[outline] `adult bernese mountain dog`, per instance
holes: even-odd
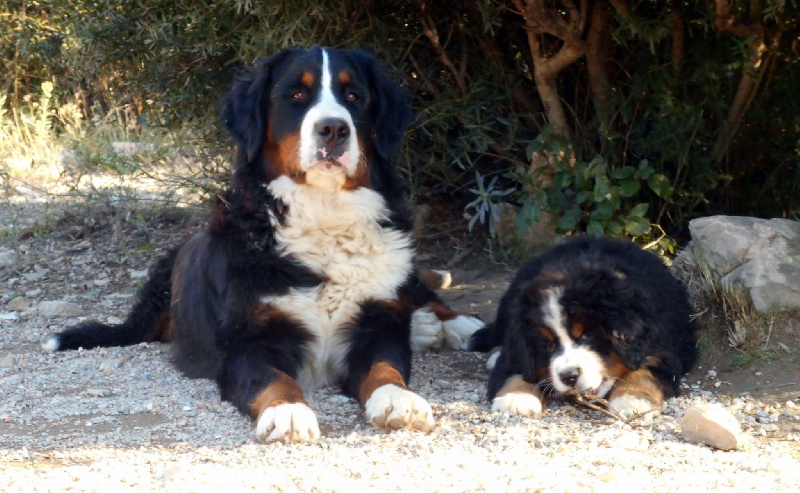
[[[556,246],[531,260],[520,269],[500,302],[495,322],[476,332],[469,343],[472,350],[487,351],[501,345],[489,378],[488,395],[493,411],[524,415],[539,416],[547,399],[572,393],[587,394],[607,399],[620,416],[627,417],[659,410],[664,400],[678,394],[680,380],[696,363],[696,329],[685,287],[654,254],[645,251],[632,242],[585,236]]]
[[[338,385],[364,407],[367,420],[380,429],[429,430],[434,422],[430,405],[408,387],[412,350],[444,342],[463,350],[472,334],[484,325],[477,318],[452,312],[420,280],[414,264],[412,233],[413,214],[393,163],[412,115],[404,93],[386,74],[375,57],[362,51],[313,47],[309,49],[288,49],[262,61],[245,74],[222,100],[221,120],[238,145],[231,185],[220,197],[208,227],[155,263],[128,318],[120,326],[88,321],[51,336],[42,345],[51,351],[102,346],[130,345],[145,341],[170,341],[175,365],[189,377],[215,379],[223,397],[254,420],[257,436],[264,441],[313,441],[320,435],[317,420],[303,393],[323,385]]]

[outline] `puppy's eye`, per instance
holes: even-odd
[[[349,102],[353,103],[358,101],[361,99],[359,95],[353,92],[348,92],[345,96],[346,100]]]
[[[306,95],[305,91],[299,90],[293,92],[291,96],[295,100],[301,101],[306,99]]]

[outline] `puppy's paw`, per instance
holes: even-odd
[[[430,308],[424,307],[413,312],[411,320],[411,345],[413,351],[422,351],[442,348],[444,336],[442,329],[442,323]]]
[[[263,410],[258,419],[256,426],[256,434],[259,439],[265,442],[279,441],[288,442],[314,442],[319,438],[320,432],[316,416],[308,406],[302,403],[288,403],[269,407]]]
[[[426,432],[430,430],[434,424],[432,409],[424,399],[415,393],[392,384],[386,384],[375,390],[365,404],[365,412],[367,420],[373,424],[376,428],[384,430],[394,430],[404,428]]]
[[[540,417],[542,413],[543,407],[541,400],[535,395],[524,392],[512,392],[496,397],[493,401],[491,411],[500,413],[505,412],[510,414],[522,416],[528,416],[536,418]]]
[[[476,317],[465,315],[459,315],[453,319],[442,322],[446,341],[448,346],[457,350],[467,350],[471,337],[475,332],[484,327],[485,323]]]
[[[485,365],[488,370],[493,370],[496,365],[498,360],[501,353],[499,349],[494,349],[491,353],[487,359]]]
[[[648,399],[628,394],[623,394],[618,396],[614,396],[609,402],[609,406],[619,414],[622,418],[627,419],[637,415],[648,416],[654,416],[660,413],[660,406]]]

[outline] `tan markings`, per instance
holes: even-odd
[[[305,86],[309,88],[313,87],[314,81],[314,77],[312,73],[308,72],[304,72],[302,75],[301,79],[301,83]]]
[[[338,78],[339,76],[339,82],[343,85],[349,84],[351,81],[351,76],[349,72],[343,70],[339,73]]]
[[[541,391],[537,385],[529,382],[525,381],[521,375],[513,375],[507,379],[503,386],[498,392],[495,398],[498,398],[509,394],[516,393],[528,394],[533,395],[542,400],[543,396]]]
[[[550,269],[544,268],[536,277],[536,281],[540,283],[544,283],[552,285],[551,288],[559,287],[559,285],[563,284],[566,279],[566,275],[560,270],[556,269]]]
[[[358,395],[360,404],[364,407],[374,391],[386,384],[392,384],[402,388],[407,388],[402,376],[391,364],[381,361],[373,364],[368,373],[361,382]]]
[[[576,339],[580,338],[583,334],[585,330],[584,325],[581,323],[576,323],[571,326],[569,333],[572,339]]]
[[[552,331],[546,327],[542,326],[538,328],[538,330],[541,334],[548,342],[552,342],[552,343],[556,342],[556,338]]]
[[[297,382],[288,375],[278,370],[271,370],[277,376],[276,380],[260,391],[253,400],[250,405],[250,411],[252,419],[256,420],[266,408],[288,403],[306,403],[303,393]]]
[[[267,177],[269,181],[281,176],[288,176],[294,181],[301,184],[305,182],[305,176],[300,170],[298,161],[299,157],[298,153],[300,137],[298,133],[292,133],[277,142],[272,134],[271,126],[269,124],[267,138],[265,144],[265,153],[268,157],[267,162]]]
[[[454,311],[445,305],[436,301],[432,301],[425,304],[424,306],[431,309],[436,316],[439,320],[444,321],[452,320],[458,317],[460,313]]]
[[[600,354],[605,370],[605,376],[613,378],[617,378],[621,377],[630,371],[623,362],[616,351],[612,351],[608,354]]]
[[[630,395],[642,399],[648,400],[658,406],[664,401],[664,397],[663,392],[655,376],[651,373],[649,369],[645,368],[627,373],[620,378],[614,386],[609,397],[609,401],[614,399],[623,395]]]
[[[156,328],[156,332],[152,341],[171,342],[173,337],[173,330],[171,322],[171,313],[168,308],[158,321]]]
[[[444,282],[444,277],[440,274],[430,269],[423,268],[419,268],[417,271],[418,276],[422,284],[427,288],[431,290],[437,290],[441,288]]]

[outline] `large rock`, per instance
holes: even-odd
[[[78,304],[61,300],[54,300],[52,301],[43,301],[38,304],[37,308],[40,314],[46,317],[76,317],[82,315],[82,309]]]
[[[703,443],[722,450],[731,450],[737,448],[741,445],[742,430],[740,425],[733,415],[718,405],[706,403],[700,403],[687,410],[680,424],[681,430],[686,440],[696,443]]]
[[[689,227],[692,238],[692,252],[698,261],[707,265],[714,280],[736,289],[740,289],[747,293],[755,309],[761,312],[777,309],[800,308],[800,222],[782,219],[762,219],[746,217],[712,216],[691,221]]]

